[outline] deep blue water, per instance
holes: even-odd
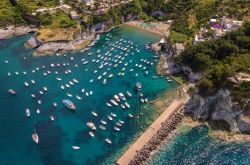
[[[159,165],[176,164],[180,165],[185,164],[229,164],[250,165],[250,142],[227,142],[216,139],[210,137],[208,133],[209,129],[205,126],[199,126],[191,129],[189,128],[180,128],[180,134],[176,135],[173,139],[166,143],[161,146],[160,151],[156,153],[153,157],[148,163],[148,165]]]
[[[32,50],[25,49],[23,45],[30,35],[16,37],[6,40],[0,41],[0,117],[0,150],[1,154],[0,159],[1,164],[23,164],[25,165],[34,164],[38,165],[43,164],[59,164],[64,165],[87,164],[112,164],[131,141],[136,134],[148,126],[158,114],[150,104],[144,104],[140,110],[137,109],[138,101],[136,96],[135,85],[137,81],[141,82],[143,86],[142,93],[151,101],[164,91],[173,89],[177,87],[176,82],[167,82],[165,78],[153,77],[157,75],[155,69],[157,61],[153,52],[144,49],[145,43],[160,40],[157,36],[128,27],[122,27],[102,35],[98,43],[89,50],[82,53],[75,53],[59,56],[33,57]],[[128,89],[134,96],[126,99],[132,108],[123,110],[121,107],[109,107],[105,104],[116,94],[122,91],[125,95]],[[78,110],[73,113],[62,104],[62,98],[67,98],[74,102]],[[97,130],[94,138],[87,133],[91,130],[85,125],[89,121],[95,123]],[[119,133],[112,128],[119,119],[125,121]],[[38,133],[40,140],[38,145],[33,142],[31,136],[34,129]],[[107,131],[102,131],[99,127],[101,118],[107,122]],[[68,88],[65,85],[74,78],[80,82],[76,83]],[[113,121],[109,121],[107,117],[112,112],[117,115]],[[11,88],[17,91],[17,96],[10,95],[7,91]],[[31,117],[26,117],[25,108],[29,108],[31,112]],[[109,50],[114,46],[127,47],[127,50],[122,50],[117,47],[112,51]],[[106,143],[104,138],[110,138],[112,141],[112,146]],[[81,146],[80,150],[72,150],[73,145]],[[107,74],[103,76],[101,80],[97,80],[98,76],[102,75],[106,70]],[[95,111],[99,117],[94,117],[90,111]],[[86,92],[93,91],[93,95],[86,96]],[[102,64],[109,63],[101,69],[97,68]],[[55,116],[55,121],[49,120],[51,115]],[[135,118],[128,118],[129,113],[133,114]],[[119,71],[126,74],[123,76],[118,76]],[[27,88],[24,84],[25,80],[30,84]],[[72,98],[67,97],[67,93],[73,94]],[[71,70],[71,74],[64,74],[67,70]],[[103,78],[107,79],[107,84],[103,84]],[[76,95],[82,97],[82,100],[76,99]],[[37,114],[35,109],[40,109],[41,113]],[[111,78],[107,77],[111,73],[115,75]],[[44,86],[48,88],[47,92],[42,89]],[[40,89],[45,93],[43,95],[39,94]],[[32,93],[36,95],[35,99],[31,97]],[[56,77],[61,77],[61,81],[56,80]],[[31,80],[35,80],[35,84],[31,84]],[[57,107],[53,107],[53,103],[57,103]],[[82,64],[85,61],[89,61],[86,65]],[[119,65],[115,68],[113,67],[115,63]],[[38,104],[38,100],[41,100],[42,104]],[[84,94],[80,91],[85,88]],[[64,85],[64,90],[59,87]],[[69,65],[63,67],[64,63]],[[128,61],[128,66],[124,65]],[[134,68],[134,72],[129,70]],[[11,76],[7,76],[9,71]],[[27,71],[27,75],[22,73]],[[47,72],[47,76],[42,75]],[[94,79],[92,83],[88,81]],[[51,64],[56,65],[52,68]],[[94,73],[95,69],[99,72]],[[95,59],[100,61],[91,61]],[[123,66],[126,69],[122,71]],[[57,67],[58,63],[61,67]],[[70,59],[72,56],[74,60]],[[96,52],[100,49],[99,53]],[[137,77],[134,76],[138,73]]]

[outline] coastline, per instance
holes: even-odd
[[[181,118],[184,116],[183,111],[183,107],[184,103],[188,100],[188,96],[187,94],[184,96],[179,96],[183,98],[177,99],[172,100],[174,101],[170,101],[170,105],[166,107],[161,103],[154,103],[157,107],[161,109],[165,109],[160,116],[156,119],[154,121],[142,135],[132,144],[129,147],[122,155],[117,161],[116,164],[122,165],[133,164],[139,164],[143,162],[150,157],[151,153],[154,152],[163,141],[170,138],[172,133],[175,129],[177,124],[181,122]],[[186,87],[182,87],[178,89],[181,90]],[[162,102],[161,100],[158,101]]]
[[[9,26],[5,28],[0,28],[0,40],[8,39],[14,36],[24,35],[29,33],[36,32],[38,29],[32,26]]]
[[[153,25],[158,27],[156,28],[146,28],[141,26],[141,21],[128,21],[130,22],[125,22],[124,25],[132,26],[132,27],[142,30],[152,33],[153,33],[162,37],[168,36],[168,32],[170,28],[171,25],[160,23],[162,22],[156,23],[151,23],[156,25]]]

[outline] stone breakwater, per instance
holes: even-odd
[[[159,145],[166,139],[169,137],[172,132],[176,129],[177,125],[181,122],[183,117],[184,117],[184,112],[183,108],[181,108],[174,113],[171,116],[168,120],[162,123],[162,127],[158,131],[150,140],[141,150],[137,152],[137,154],[129,164],[130,165],[135,165],[142,164],[150,157],[152,152],[158,149]]]

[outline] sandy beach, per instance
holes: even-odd
[[[169,30],[171,25],[169,24],[168,24],[161,22],[144,23],[141,21],[129,21],[131,22],[126,22],[125,24],[139,29],[143,30],[159,35],[163,37],[164,36],[168,36]]]

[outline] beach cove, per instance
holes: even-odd
[[[138,81],[142,83],[142,89],[143,97],[151,101],[163,92],[174,89],[178,86],[174,81],[169,82],[163,77],[158,77],[155,70],[158,61],[153,52],[149,50],[145,50],[144,47],[147,42],[156,42],[161,38],[155,35],[129,27],[122,27],[114,29],[107,33],[102,34],[100,39],[94,46],[82,53],[77,53],[58,56],[38,57],[32,57],[32,50],[25,49],[23,45],[30,36],[30,35],[21,36],[2,41],[0,41],[1,51],[0,62],[4,65],[6,69],[0,71],[1,81],[3,84],[1,87],[1,132],[3,132],[0,139],[2,153],[1,162],[6,163],[14,163],[17,157],[20,164],[27,164],[27,162],[37,162],[37,164],[52,164],[56,163],[65,164],[89,164],[114,163],[127,145],[129,145],[140,132],[149,126],[152,122],[161,112],[156,111],[149,103],[143,104],[139,112],[136,107],[138,99],[136,99],[135,83]],[[105,104],[116,94],[120,92],[126,93],[126,91],[130,91],[134,97],[126,98],[131,107],[125,110],[120,107],[113,106],[109,107]],[[106,64],[102,70],[98,69],[100,65],[105,63],[100,55],[99,57],[97,51],[102,55],[110,51],[111,57],[118,57],[117,55],[121,54],[120,58],[127,57],[122,60],[121,64],[115,70],[112,66],[104,75],[104,69],[110,68]],[[94,138],[89,135],[89,128],[85,125],[89,121],[93,122],[98,128],[101,118],[107,122],[106,131],[97,128]],[[74,102],[77,108],[77,112],[73,113],[64,106],[61,101],[64,98],[69,98]],[[31,135],[35,128],[41,140],[37,146],[33,141]],[[119,120],[125,121],[119,131],[115,131],[113,128]],[[66,89],[65,85],[74,78],[80,81]],[[18,96],[12,96],[6,92],[10,88],[15,89]],[[128,46],[129,52],[124,51],[116,47],[120,42],[123,48]],[[27,118],[24,111],[29,108],[31,112],[31,117]],[[112,113],[116,115],[111,122],[107,117]],[[104,138],[108,138],[112,140],[112,145],[106,143]],[[72,150],[73,145],[80,146],[80,150]],[[92,110],[99,115],[96,117],[92,115]],[[110,80],[107,76],[111,73],[114,75]],[[128,63],[126,69],[122,70],[126,62]],[[44,92],[42,87],[47,87],[48,91]],[[101,75],[104,77],[100,80],[96,79]],[[25,81],[29,83],[28,88],[24,84]],[[37,109],[40,109],[40,114],[35,113]],[[124,72],[124,76],[118,75],[120,72]],[[36,94],[35,98],[31,98],[31,94]],[[76,95],[81,97],[81,100],[77,100]],[[61,81],[56,80],[57,76],[61,78]],[[71,98],[67,95],[69,93],[74,96]],[[103,82],[105,77],[107,81],[105,85]],[[35,80],[35,84],[30,83],[31,80]],[[64,90],[59,87],[64,84]],[[133,118],[127,116],[132,113]],[[55,120],[50,121],[52,115]],[[39,99],[42,104],[37,104]],[[38,94],[42,90],[44,94]],[[61,67],[65,62],[66,66]],[[87,96],[91,91],[92,95]],[[114,46],[114,50],[109,50]],[[94,73],[95,69],[99,72]],[[70,70],[71,73],[65,73]],[[99,62],[95,62],[99,58]],[[94,79],[92,83],[89,82]]]

